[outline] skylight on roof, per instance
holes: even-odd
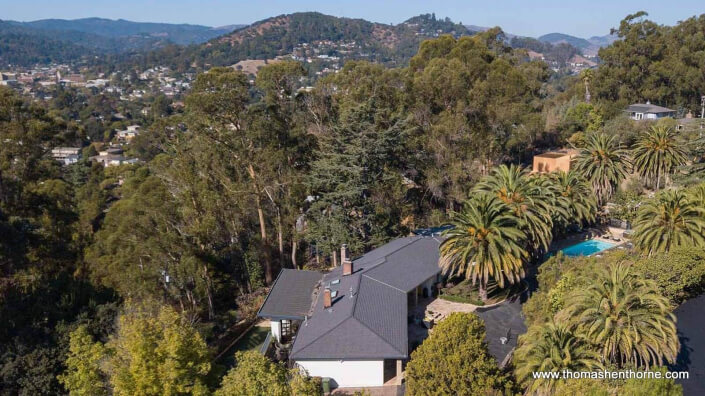
[[[335,285],[340,283],[340,279],[336,279],[332,281],[331,280],[331,285]]]

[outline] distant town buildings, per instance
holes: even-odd
[[[122,130],[117,132],[117,135],[118,139],[129,143],[133,138],[139,134],[140,130],[140,126],[138,125],[129,125],[126,130]]]
[[[123,149],[118,146],[110,146],[100,151],[99,155],[90,157],[89,159],[100,163],[105,167],[117,166],[125,164],[133,164],[139,161],[135,158],[128,158],[123,155]]]
[[[81,148],[75,147],[57,147],[52,150],[51,154],[54,159],[60,162],[64,165],[69,165],[75,163],[79,161],[81,157]]]

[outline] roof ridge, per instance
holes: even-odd
[[[407,353],[403,351],[399,351],[396,347],[389,343],[389,341],[384,337],[371,328],[365,323],[355,316],[353,311],[353,316],[349,319],[353,319],[358,323],[366,328],[374,334],[394,350],[401,353],[405,354]]]
[[[299,354],[300,353],[321,339],[328,335],[334,330],[340,327],[345,323],[351,320],[359,324],[368,330],[380,339],[384,343],[395,351],[406,355],[408,352],[401,351],[392,345],[383,337],[377,333],[368,326],[353,315],[353,316],[348,317],[335,326],[319,336],[298,350],[295,354]],[[294,354],[293,351],[293,344],[292,347],[292,354]]]
[[[271,292],[271,291],[276,284],[279,279],[284,271],[280,271],[274,281],[271,285],[268,292],[266,297],[262,304],[258,310],[257,314],[258,316],[261,312],[266,303],[269,299]]]
[[[310,342],[299,349],[296,353],[299,353],[313,344],[320,339],[327,335],[334,330],[339,327],[344,323],[352,318],[353,318],[352,314],[350,317],[346,317],[345,319],[341,321],[330,329],[320,335],[316,337]],[[299,338],[299,337],[297,336],[294,341],[294,345]],[[293,353],[294,346],[292,343],[292,351]]]
[[[423,236],[408,236],[406,237],[400,238],[398,239],[403,239],[407,238],[411,239],[409,242],[402,245],[394,250],[393,250],[388,253],[381,256],[380,259],[385,258],[390,255],[398,251],[415,242],[416,242],[416,238],[423,238]],[[390,241],[380,246],[376,247],[369,252],[365,253],[368,254],[374,251],[383,247],[388,244],[392,243],[394,241]],[[357,259],[360,260],[358,259],[365,257],[364,253],[362,256]]]
[[[388,340],[383,336],[370,327],[364,322],[356,315],[357,307],[357,297],[354,305],[352,313],[351,318],[354,318],[358,322],[371,331],[389,345],[395,350],[399,351],[397,348],[390,344]],[[369,279],[377,282],[383,285],[391,288],[406,295],[406,292],[402,290],[375,279],[364,274],[361,275],[360,280],[362,279],[362,275]],[[358,287],[359,289],[359,282]]]
[[[364,274],[363,274],[360,276],[365,276],[367,278],[375,281],[383,285],[391,288],[398,291],[406,294],[407,292],[394,286],[388,284],[372,277],[368,275]]]

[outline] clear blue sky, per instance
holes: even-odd
[[[650,14],[649,18],[659,23],[670,25],[694,15],[705,13],[705,2],[701,0],[654,1],[650,0],[591,0],[587,1],[555,0],[536,1],[522,0],[449,0],[445,1],[362,0],[353,1],[345,0],[312,1],[300,0],[252,0],[248,1],[232,0],[72,0],[65,1],[49,0],[0,0],[0,19],[26,21],[50,18],[71,19],[89,17],[119,18],[137,21],[201,24],[211,26],[250,23],[276,15],[300,11],[316,11],[331,15],[361,18],[382,23],[399,23],[410,17],[423,13],[435,12],[437,17],[449,17],[454,21],[483,26],[501,26],[505,31],[519,35],[536,36],[552,32],[559,32],[584,37],[607,34],[610,28],[618,26],[620,20],[629,13],[644,10]]]

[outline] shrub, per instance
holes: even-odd
[[[485,341],[485,331],[483,322],[477,315],[470,313],[453,313],[440,323],[426,340],[412,354],[411,359],[407,366],[407,390],[409,395],[483,395],[512,389],[514,385],[508,376],[500,371],[495,360],[489,353]]]
[[[637,269],[643,273],[647,278],[652,279],[657,283],[662,293],[676,306],[685,300],[701,294],[705,288],[705,249],[680,247],[672,249],[669,253],[661,253],[650,257],[639,259],[635,264]]]

